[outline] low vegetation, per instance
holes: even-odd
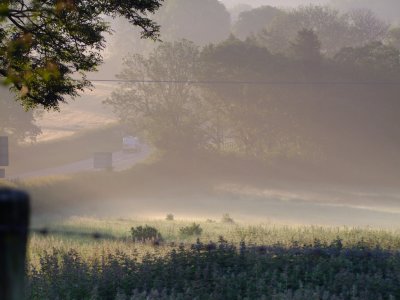
[[[172,214],[167,214],[166,219],[168,221],[173,221],[174,219],[174,215]]]
[[[229,214],[227,214],[227,213],[223,215],[221,221],[224,223],[232,224],[235,223],[233,219],[234,218],[231,218]]]
[[[161,240],[162,238],[161,234],[160,234],[156,228],[147,225],[143,226],[133,227],[131,229],[131,234],[133,241],[138,242],[144,242],[148,241]]]
[[[181,235],[186,236],[200,236],[203,230],[200,226],[199,224],[194,223],[189,226],[187,226],[180,228],[180,231]]]
[[[61,229],[83,232],[94,230],[115,236],[113,240],[90,240],[83,238],[58,235],[42,237],[35,235],[30,238],[28,283],[27,290],[29,299],[398,299],[400,295],[400,232],[369,229],[345,228],[298,227],[241,224],[237,222],[233,225],[219,222],[160,221],[73,219],[57,226]],[[165,238],[162,244],[135,242],[128,238],[131,226],[131,234],[150,232]],[[181,228],[203,228],[202,236],[181,236]]]

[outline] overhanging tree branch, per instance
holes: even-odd
[[[104,21],[103,16],[117,17],[121,16],[125,18],[133,25],[142,28],[142,37],[157,40],[159,33],[159,26],[148,17],[160,7],[163,0],[115,0],[111,1],[99,0],[88,1],[78,0],[14,0],[8,1],[0,0],[1,9],[0,14],[0,74],[6,78],[6,83],[13,86],[25,107],[31,107],[40,106],[57,109],[60,102],[65,102],[66,97],[75,96],[86,87],[90,87],[91,83],[84,76],[84,72],[92,71],[102,63],[101,51],[105,46],[104,33],[110,32],[110,26]],[[72,79],[72,75],[76,76],[77,71],[82,78]]]

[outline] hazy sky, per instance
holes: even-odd
[[[228,7],[232,7],[233,6],[241,3],[246,4],[248,4],[255,7],[256,6],[266,5],[281,6],[297,6],[301,4],[325,4],[329,2],[329,0],[219,0],[222,2]]]

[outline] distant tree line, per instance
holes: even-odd
[[[366,32],[364,42],[351,40],[348,45],[343,41],[335,43],[335,35],[326,33],[325,42],[321,41],[318,28],[298,25],[296,34],[286,35],[282,48],[276,48],[266,40],[262,44],[259,38],[241,40],[232,35],[223,42],[200,47],[187,40],[163,43],[149,55],[131,55],[125,60],[124,69],[118,76],[123,80],[156,81],[152,83],[125,83],[105,102],[113,107],[120,119],[158,148],[166,152],[197,151],[231,152],[248,157],[262,159],[295,157],[304,159],[321,160],[333,153],[357,157],[363,155],[360,151],[366,148],[370,151],[379,150],[380,145],[392,145],[384,152],[394,154],[393,150],[399,143],[398,135],[400,106],[398,99],[399,85],[391,84],[400,81],[400,52],[395,46],[386,43],[386,35],[366,24],[364,28]],[[314,7],[306,9],[321,13],[321,21],[326,19],[327,8]],[[338,18],[338,26],[347,26],[347,21]],[[286,22],[281,21],[283,26],[291,25],[291,17]],[[383,23],[378,23],[376,28],[384,28]]]
[[[194,150],[229,151],[254,157],[267,158],[273,156],[306,156],[321,157],[334,142],[344,141],[343,136],[351,143],[362,144],[372,136],[381,139],[392,135],[391,143],[395,143],[397,135],[392,131],[397,125],[396,85],[338,84],[255,84],[250,82],[375,82],[398,81],[400,29],[380,19],[371,11],[354,7],[345,12],[322,6],[305,6],[287,10],[269,6],[252,9],[245,5],[232,21],[226,8],[217,0],[168,0],[164,1],[149,1],[149,5],[142,7],[136,2],[130,4],[126,1],[92,11],[90,6],[82,5],[82,11],[61,4],[69,1],[59,1],[60,6],[45,6],[46,14],[26,26],[29,31],[37,23],[53,18],[62,20],[59,28],[42,27],[57,39],[66,39],[69,51],[62,51],[61,43],[50,44],[46,35],[20,34],[21,29],[5,21],[1,23],[3,58],[3,71],[21,68],[21,76],[7,75],[9,82],[14,83],[26,108],[42,105],[55,108],[69,96],[76,96],[83,87],[90,86],[84,71],[93,71],[102,60],[98,51],[104,48],[105,38],[102,34],[111,29],[100,16],[102,12],[111,17],[121,15],[142,30],[143,36],[159,38],[165,42],[147,47],[130,31],[123,31],[116,43],[119,49],[129,46],[133,53],[124,60],[124,69],[118,76],[123,79],[133,79],[181,81],[249,82],[248,84],[178,84],[173,82],[124,84],[107,101],[125,123],[160,149],[168,151]],[[92,31],[70,27],[67,18],[78,19],[85,10],[90,10]],[[12,0],[2,14],[4,20],[18,17],[22,21],[29,16],[29,11],[22,10],[22,16],[14,16],[8,8],[18,4]],[[27,135],[34,137],[38,131],[34,124],[34,113],[25,117],[32,125],[31,130],[22,130],[20,136]],[[72,46],[77,34],[83,34],[80,49],[91,48],[89,52],[77,50]],[[14,105],[3,101],[0,108],[4,113]],[[16,124],[8,120],[8,132],[15,131]],[[145,14],[156,12],[153,23]],[[74,70],[80,72],[80,79],[72,78]],[[373,132],[361,139],[360,132]],[[161,25],[159,37],[156,23]],[[30,55],[36,65],[29,64]],[[24,55],[10,55],[16,51]]]
[[[400,22],[400,2],[396,0],[382,0],[378,1],[374,0],[331,0],[330,2],[333,6],[342,10],[349,10],[353,9],[366,8],[375,12],[380,18],[394,22]]]
[[[320,6],[310,5],[289,9],[284,9],[266,5],[256,8],[246,5],[241,5],[229,11],[217,0],[198,1],[194,0],[166,0],[161,8],[155,15],[155,19],[161,26],[161,40],[170,42],[181,39],[188,39],[201,46],[211,43],[218,43],[228,38],[231,32],[240,40],[253,39],[273,52],[281,52],[287,50],[290,41],[294,39],[298,31],[303,28],[312,29],[318,36],[322,44],[322,51],[333,54],[343,47],[348,46],[357,47],[373,41],[379,40],[392,45],[399,44],[398,26],[389,24],[387,19],[380,19],[376,13],[381,11],[376,7],[384,4],[372,5],[372,1],[361,1],[356,5],[348,5],[345,0],[337,0],[333,6]],[[119,46],[114,49],[114,55],[127,50],[145,52],[154,49],[154,44],[146,43],[138,40],[139,35],[134,33],[128,24],[119,23],[116,28],[116,35],[114,43]],[[397,0],[384,0],[391,3],[385,6],[394,8],[399,5],[392,2]],[[345,9],[340,11],[332,7],[339,7]],[[364,7],[369,7],[375,10],[369,10]]]

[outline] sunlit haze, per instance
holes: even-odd
[[[0,112],[0,300],[26,299],[305,299],[400,299],[400,0],[245,0],[31,1],[0,1]]]

